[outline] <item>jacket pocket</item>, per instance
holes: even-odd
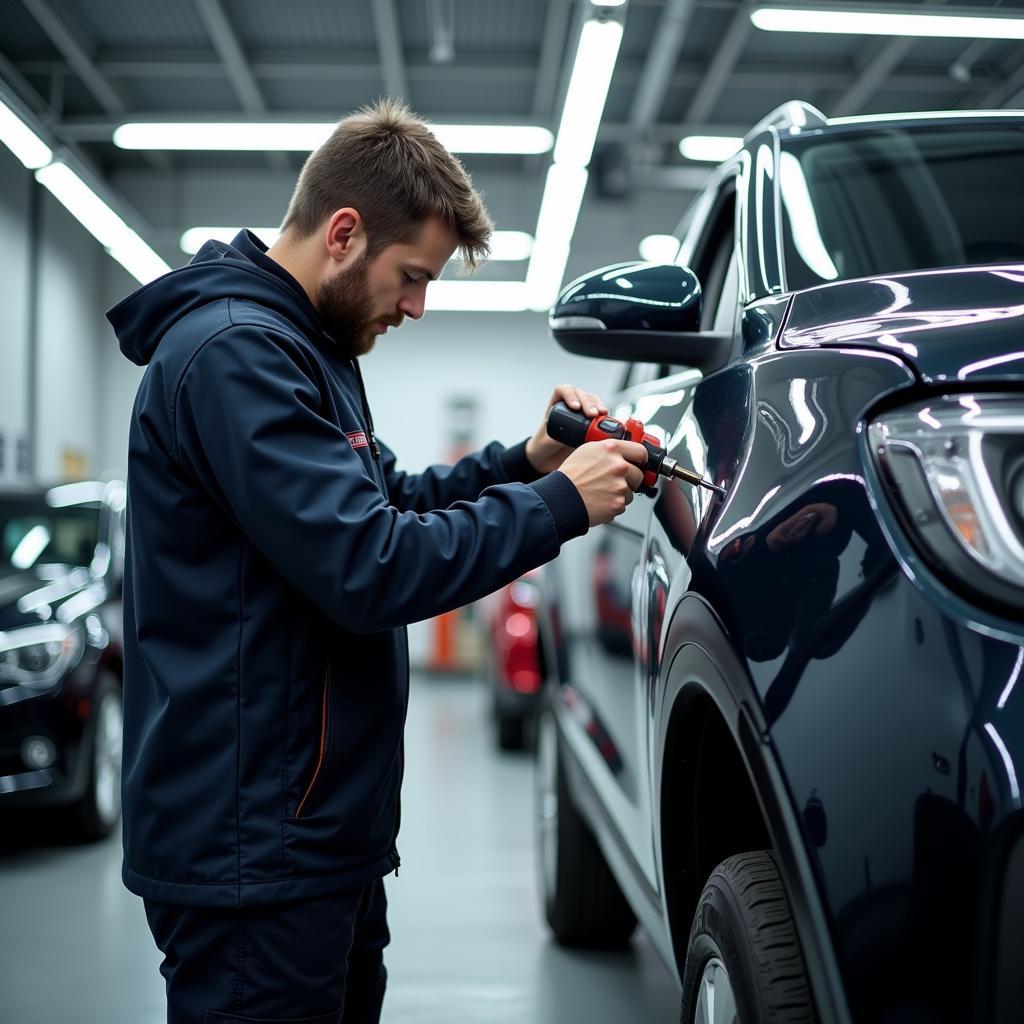
[[[323,686],[319,751],[315,767],[309,783],[298,805],[294,818],[300,818],[307,807],[311,797],[315,790],[322,773],[326,757],[328,744],[328,732],[330,716],[330,668],[328,664],[325,669]]]

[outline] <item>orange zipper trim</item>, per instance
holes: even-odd
[[[303,809],[318,780],[324,762],[326,749],[328,688],[330,681],[329,665],[325,672],[322,702],[322,717],[319,755],[317,764],[312,778],[301,800],[295,815],[296,818],[301,817]]]

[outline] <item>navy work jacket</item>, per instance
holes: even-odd
[[[403,734],[408,692],[407,624],[471,602],[557,555],[561,542],[587,531],[587,513],[579,493],[561,472],[536,478],[520,445],[507,449],[495,443],[453,465],[410,476],[398,470],[392,452],[375,440],[357,364],[341,356],[303,290],[251,233],[242,230],[230,245],[209,241],[189,264],[141,288],[107,313],[125,356],[146,368],[136,396],[129,436],[127,543],[124,590],[125,663],[123,783],[123,878],[128,889],[152,900],[189,905],[233,906],[301,899],[355,887],[396,868]]]

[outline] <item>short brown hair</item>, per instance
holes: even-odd
[[[490,253],[489,241],[493,225],[465,169],[405,103],[391,98],[383,98],[340,120],[329,138],[306,159],[282,225],[282,231],[292,231],[300,238],[309,238],[334,211],[349,205],[360,212],[367,230],[369,257],[391,244],[411,238],[429,215],[439,216],[457,236],[463,261],[473,269]]]

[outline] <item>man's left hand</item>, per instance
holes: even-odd
[[[554,391],[548,404],[543,420],[534,435],[528,441],[526,447],[526,457],[537,472],[546,474],[558,469],[573,449],[554,440],[548,436],[546,428],[547,417],[551,409],[557,402],[562,401],[571,409],[591,418],[607,414],[609,409],[596,395],[570,385],[559,385]]]

